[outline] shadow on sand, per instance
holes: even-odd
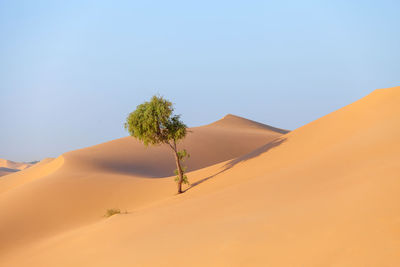
[[[231,160],[225,164],[222,168],[222,170],[212,175],[202,179],[194,183],[192,183],[190,187],[183,191],[185,192],[198,185],[224,172],[230,169],[237,164],[257,157],[262,154],[280,145],[288,139],[284,137],[279,137],[257,149],[243,156]]]
[[[19,169],[15,169],[3,167],[0,167],[0,171],[10,172],[11,173],[21,171]]]

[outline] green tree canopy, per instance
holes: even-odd
[[[153,96],[150,101],[146,102],[137,106],[136,110],[135,110],[129,114],[124,125],[129,134],[134,137],[143,142],[145,146],[152,145],[156,145],[167,144],[174,152],[177,167],[176,174],[177,172],[178,193],[182,193],[181,183],[188,183],[187,177],[184,174],[185,168],[181,166],[181,162],[188,156],[186,150],[178,151],[177,146],[177,142],[185,137],[187,133],[187,127],[180,119],[180,115],[174,115],[173,112],[174,111],[173,104],[169,101],[160,96]]]

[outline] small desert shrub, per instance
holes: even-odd
[[[121,213],[120,209],[116,209],[112,208],[114,209],[107,209],[105,216],[106,217],[110,217],[116,214],[120,214]]]

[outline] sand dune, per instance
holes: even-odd
[[[4,177],[0,183],[0,211],[8,216],[2,216],[0,220],[0,251],[10,250],[56,233],[101,219],[107,209],[116,207],[125,209],[132,208],[172,196],[175,192],[175,186],[172,179],[142,179],[146,178],[171,176],[175,165],[172,152],[165,146],[147,148],[131,137],[127,137],[91,147],[66,153],[55,160],[49,159],[27,170]],[[214,124],[190,129],[190,132],[184,143],[179,146],[187,149],[193,155],[187,163],[191,170],[196,169],[234,158],[247,153],[281,135],[282,130],[231,115],[217,122],[218,128]],[[230,123],[224,123],[228,118]]]
[[[4,192],[29,182],[34,181],[55,172],[57,170],[63,165],[64,161],[63,155],[56,159],[50,158],[46,158],[41,161],[33,166],[9,175],[6,177],[2,177],[0,184],[0,194]]]
[[[193,170],[189,175],[193,185],[185,194],[172,196],[170,190],[174,183],[169,179],[132,179],[133,175],[149,177],[164,176],[168,168],[160,164],[162,171],[153,171],[145,167],[139,172],[129,169],[123,172],[117,170],[120,166],[113,163],[106,167],[100,167],[108,158],[108,152],[92,159],[97,150],[78,151],[65,154],[65,164],[52,174],[0,193],[0,211],[3,215],[0,221],[1,241],[7,244],[0,247],[0,265],[11,266],[396,266],[400,265],[400,163],[400,87],[377,90],[360,100],[287,134],[275,136],[244,155],[237,152],[235,158],[222,162],[225,156],[214,161],[214,165],[202,168],[206,160],[193,159]],[[32,222],[46,224],[41,227],[33,228],[25,222],[32,220],[37,213],[26,210],[14,211],[17,205],[31,205],[32,193],[39,194],[42,202],[58,198],[58,209],[47,209],[41,212],[42,220]],[[128,214],[118,215],[105,219],[94,213],[111,206],[129,210]],[[73,163],[87,170],[86,176],[78,176],[78,169],[66,169],[67,164]],[[242,134],[263,130],[254,124],[247,128],[238,127]],[[63,222],[69,227],[61,227],[59,222],[51,224],[54,212],[63,217]],[[229,123],[229,116],[224,128],[227,134],[241,123]],[[207,126],[213,134],[220,126],[218,122]],[[70,203],[71,207],[59,204],[63,201]],[[30,233],[39,229],[43,235]],[[10,237],[9,231],[19,234]]]
[[[20,171],[18,169],[14,169],[10,168],[0,167],[0,176],[2,176],[12,173]]]
[[[36,163],[32,162],[30,163],[22,162],[16,162],[4,159],[0,159],[0,176],[2,176],[13,173],[18,171],[23,170],[30,167]]]
[[[0,159],[0,167],[2,167],[14,169],[22,170],[27,168],[34,164],[30,163],[20,162],[16,162],[4,159]]]
[[[227,115],[223,119],[206,126],[192,128],[183,142],[178,147],[187,149],[191,156],[187,161],[188,171],[199,169],[243,155],[289,131],[276,128],[263,124],[232,115]],[[168,146],[146,147],[143,144],[131,137],[126,137],[109,142],[80,150],[74,151],[64,154],[65,160],[71,165],[80,169],[102,171],[114,173],[127,174],[135,175],[145,177],[165,177],[170,176],[175,168],[175,161]]]

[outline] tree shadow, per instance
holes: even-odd
[[[231,160],[224,165],[221,170],[216,173],[212,175],[202,179],[196,182],[191,184],[184,192],[185,192],[198,185],[230,169],[239,163],[244,162],[253,158],[255,158],[264,153],[280,145],[286,141],[288,139],[285,137],[280,137],[272,141],[247,154]]]

